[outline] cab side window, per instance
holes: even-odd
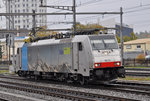
[[[80,42],[79,41],[78,46],[79,51],[82,51],[83,49],[82,43]]]

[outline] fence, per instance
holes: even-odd
[[[126,59],[122,60],[124,61],[124,66],[131,67],[149,67],[150,65],[150,60],[140,59]]]

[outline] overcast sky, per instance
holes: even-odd
[[[135,32],[143,31],[148,30],[146,31],[150,31],[150,0],[76,0],[77,10],[77,12],[99,12],[104,11],[108,12],[109,11],[113,11],[117,12],[120,11],[120,7],[123,7],[123,13],[124,11],[123,18],[123,23],[134,26],[133,27]],[[120,16],[118,15],[84,15],[80,16],[77,16],[77,22],[80,22],[84,24],[91,23],[96,23],[106,21],[110,19],[114,19],[119,23],[120,20]],[[60,16],[48,16],[48,24],[49,28],[68,28],[72,26],[70,23],[70,25],[66,24],[54,24],[51,22],[72,22],[72,16],[67,16],[64,15]],[[66,5],[71,6],[72,4],[72,0],[47,0],[48,5]],[[57,10],[49,8],[48,7],[48,12],[69,12],[67,11]],[[0,8],[0,12],[4,11],[4,8]],[[6,24],[4,23],[0,23],[1,24]],[[1,22],[1,18],[0,20]]]

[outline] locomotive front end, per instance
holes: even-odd
[[[122,65],[121,60],[121,56],[119,47],[116,39],[114,35],[101,35],[97,36],[89,36],[90,41],[91,45],[92,52],[93,56],[93,66],[90,72],[90,76],[91,74],[92,79],[102,81],[110,81],[116,79],[118,77],[125,77],[125,71],[123,66]]]

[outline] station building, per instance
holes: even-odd
[[[0,44],[2,52],[2,56],[1,61],[8,61],[9,59],[9,53],[10,53],[10,60],[12,60],[13,54],[13,50],[11,45],[10,44],[11,49],[10,47],[10,52],[9,51],[9,47],[7,46],[6,45],[6,38],[2,38],[4,39],[0,39]],[[24,43],[24,39],[30,38],[28,37],[22,36],[24,37],[15,37],[15,43],[14,41],[15,51],[15,56],[17,53],[17,48],[19,45]]]
[[[134,59],[140,54],[144,54],[146,57],[146,55],[150,55],[150,38],[147,38],[143,39],[139,39],[126,42],[124,42],[124,59]]]

